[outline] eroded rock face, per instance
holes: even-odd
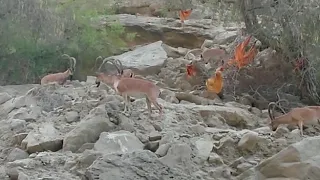
[[[182,27],[179,19],[166,18],[166,19],[155,17],[139,16],[124,14],[115,15],[106,17],[101,17],[100,21],[101,25],[108,25],[116,19],[129,30],[133,31],[137,33],[137,41],[143,41],[143,39],[147,39],[151,42],[157,41],[161,40],[168,45],[175,47],[182,47],[191,49],[196,48],[200,48],[203,43],[206,39],[212,39],[213,43],[217,44],[221,44],[230,43],[236,38],[237,32],[234,27],[230,27],[226,28],[216,24],[212,24],[212,19],[190,19],[185,22],[185,27]]]

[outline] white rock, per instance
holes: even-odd
[[[133,134],[127,131],[121,130],[122,131],[111,132],[113,133],[103,132],[101,133],[99,138],[97,142],[95,143],[94,148],[96,150],[104,154],[115,153],[124,153],[131,152],[137,150],[142,150],[144,146],[144,144],[140,142],[140,140]]]
[[[254,150],[254,149],[260,138],[259,137],[257,132],[250,131],[243,135],[243,136],[238,143],[238,147],[242,149],[250,150]]]

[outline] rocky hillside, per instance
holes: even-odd
[[[306,126],[303,138],[296,126],[280,125],[276,131],[271,131],[266,107],[270,101],[274,101],[280,96],[290,101],[290,107],[302,106],[299,97],[288,93],[294,91],[290,85],[278,89],[284,82],[288,81],[286,72],[291,72],[291,67],[281,64],[283,71],[275,73],[272,69],[279,69],[279,56],[271,49],[263,49],[256,56],[253,64],[242,71],[226,71],[224,75],[225,84],[223,96],[218,96],[194,87],[203,85],[201,77],[186,78],[186,65],[192,60],[199,57],[200,53],[187,54],[190,49],[201,48],[222,47],[231,55],[235,47],[244,37],[238,33],[241,25],[232,23],[227,26],[215,23],[215,18],[205,5],[194,6],[194,12],[182,27],[178,19],[157,17],[157,11],[166,1],[140,0],[135,2],[128,0],[119,5],[119,14],[100,18],[98,26],[109,25],[117,19],[128,31],[137,33],[136,41],[129,51],[114,57],[121,61],[124,67],[132,69],[140,77],[152,81],[161,88],[161,94],[157,101],[163,106],[163,115],[154,109],[152,115],[148,114],[145,98],[132,97],[133,110],[130,114],[122,112],[124,108],[123,98],[107,85],[102,85],[98,88],[95,84],[95,77],[87,76],[86,81],[69,81],[62,86],[52,84],[43,86],[36,84],[0,87],[0,180],[165,180],[169,179],[176,180],[295,180],[302,179],[317,180],[320,176],[320,163],[318,150],[320,146],[319,125]],[[209,64],[208,72],[216,67],[218,63]],[[115,70],[110,66],[103,71]]]
[[[122,97],[116,94],[113,89],[105,85],[97,88],[94,82],[94,77],[88,77],[87,82],[72,81],[63,86],[55,85],[42,86],[38,85],[6,86],[0,87],[0,163],[0,179],[9,180],[9,179],[30,180],[36,179],[69,180],[85,179],[92,180],[147,180],[173,179],[177,180],[198,179],[237,179],[241,180],[274,179],[317,179],[320,175],[318,159],[320,144],[320,137],[316,127],[309,126],[304,132],[306,137],[301,137],[296,127],[280,126],[274,133],[268,126],[268,120],[267,111],[226,99],[221,100],[217,97],[213,99],[204,98],[189,90],[191,86],[185,75],[185,66],[189,61],[183,58],[183,48],[177,49],[166,45],[159,41],[136,49],[118,56],[125,66],[133,69],[145,78],[155,82],[160,87],[162,92],[158,101],[164,108],[163,117],[159,116],[158,110],[153,110],[152,117],[149,117],[144,98],[135,98],[132,103],[134,111],[130,114],[122,113],[124,106]]]

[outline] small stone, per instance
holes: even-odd
[[[199,124],[191,126],[190,127],[190,128],[194,134],[199,134],[197,135],[205,133],[206,131],[205,127],[204,127]]]
[[[29,156],[29,154],[23,150],[22,150],[18,148],[14,148],[10,153],[7,158],[8,161],[11,162],[16,160],[28,158]]]
[[[18,133],[25,130],[26,128],[26,122],[25,120],[17,119],[12,119],[10,124],[10,128],[13,130],[11,131],[18,132]]]
[[[194,125],[198,124],[198,121],[196,119],[192,119],[191,121],[190,119],[190,123]]]
[[[9,176],[10,180],[18,180],[19,174],[18,170],[15,168],[7,168],[6,170],[6,174]]]
[[[170,166],[174,166],[182,162],[187,163],[191,163],[189,164],[190,166],[192,162],[191,159],[192,155],[192,151],[191,147],[187,144],[183,143],[179,144],[172,144],[168,150],[167,154],[163,157],[159,158],[162,162]]]
[[[79,113],[75,111],[71,111],[69,112],[68,112],[65,114],[66,122],[70,123],[79,121],[80,119]]]
[[[159,143],[160,147],[162,144],[166,144],[172,142],[174,139],[175,134],[173,132],[169,132],[163,136]]]
[[[254,160],[247,161],[249,162],[249,163],[255,166],[255,165],[260,164],[258,162]]]
[[[30,178],[24,173],[23,172],[19,172],[18,176],[18,180],[30,180]]]
[[[284,147],[287,146],[288,143],[286,139],[284,138],[278,138],[280,139],[276,139],[275,142],[275,143],[279,144],[279,145]]]
[[[159,141],[151,141],[146,144],[145,149],[147,149],[153,152],[156,152],[159,147]]]
[[[224,134],[217,133],[215,134],[214,134],[212,138],[215,140],[219,140],[225,136]]]
[[[118,119],[119,123],[120,126],[122,130],[128,131],[132,133],[135,132],[134,123],[131,119],[122,114],[118,114],[117,116],[119,116],[115,119]]]
[[[87,167],[91,165],[97,158],[102,156],[102,153],[94,150],[86,150],[79,156],[78,161],[79,162],[83,165]]]
[[[18,134],[17,134],[13,136],[14,142],[14,144],[20,145],[23,140],[27,137],[28,133],[20,133]]]
[[[37,153],[33,153],[29,155],[29,158],[35,158],[37,155]]]
[[[220,120],[220,118],[216,116],[212,116],[212,117],[205,119],[204,122],[208,127],[220,127],[224,126],[225,123],[224,122]]]
[[[161,126],[159,124],[153,123],[152,124],[153,126],[156,131],[161,132],[162,130]]]
[[[245,162],[240,164],[237,166],[237,169],[241,172],[243,172],[251,168],[252,166],[253,168],[253,165],[249,163]]]
[[[84,144],[79,148],[77,152],[80,153],[81,153],[88,149],[93,149],[94,145],[94,143],[86,143]]]
[[[217,154],[216,153],[212,153],[209,155],[208,162],[211,164],[220,165],[224,164],[224,162],[222,158]]]
[[[141,133],[136,133],[136,137],[143,143],[144,143],[148,142],[148,139],[146,135]]]
[[[224,177],[220,179],[232,179],[231,176],[231,172],[230,168],[225,165],[218,167],[210,171],[209,174],[212,178],[216,179],[218,177]]]
[[[4,165],[0,165],[0,179],[7,179],[7,176],[6,169]]]
[[[260,138],[259,137],[257,132],[250,131],[243,135],[243,136],[240,140],[238,144],[238,147],[242,149],[245,149],[250,151],[254,149]]]
[[[255,107],[252,107],[251,110],[252,113],[260,117],[262,113],[263,112],[259,109]]]
[[[211,140],[207,140],[203,138],[198,140],[195,143],[195,144],[197,151],[197,156],[200,160],[201,161],[206,161],[208,158],[212,150],[214,145]]]
[[[246,162],[245,158],[243,157],[241,157],[235,160],[229,165],[231,168],[235,168],[240,164]]]
[[[288,134],[290,132],[288,128],[282,125],[280,125],[276,130],[274,135],[276,138],[280,137],[284,137],[284,135]]]
[[[253,131],[261,134],[270,134],[272,132],[270,128],[271,127],[262,127],[258,128],[253,130]]]
[[[158,131],[152,131],[149,135],[149,141],[154,141],[161,140],[162,136]]]
[[[167,143],[168,144],[163,144],[159,146],[160,147],[156,150],[155,154],[156,154],[160,157],[162,157],[166,155],[168,151],[169,147],[170,149],[171,144]]]

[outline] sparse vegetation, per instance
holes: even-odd
[[[256,37],[266,46],[271,47],[284,56],[282,63],[288,62],[292,63],[293,67],[296,66],[299,59],[305,59],[304,65],[300,67],[297,76],[299,83],[298,85],[303,93],[302,96],[309,98],[313,103],[318,104],[320,103],[319,90],[319,85],[316,80],[320,78],[319,72],[320,68],[319,63],[320,62],[318,50],[320,46],[319,39],[320,34],[318,28],[320,26],[320,22],[318,18],[320,15],[319,9],[320,5],[320,1],[310,1],[306,2],[302,1],[271,1],[261,2],[253,4],[252,1],[246,0],[238,0],[240,9],[239,9],[245,22],[247,30]]]
[[[245,22],[247,33],[253,35],[262,42],[263,48],[270,47],[276,50],[278,55],[282,57],[278,64],[292,64],[292,71],[295,67],[299,59],[306,59],[304,67],[295,73],[287,74],[287,76],[293,76],[292,82],[285,82],[297,87],[301,92],[301,96],[309,102],[316,104],[320,104],[320,84],[317,82],[320,77],[320,64],[319,51],[320,45],[319,41],[320,33],[318,29],[320,25],[319,17],[320,13],[319,9],[320,5],[320,1],[309,1],[307,2],[294,0],[280,1],[269,0],[265,1],[238,0],[232,1],[209,0],[203,0],[203,3],[207,3],[211,7],[214,12],[219,14],[219,20],[226,25],[229,22]],[[280,70],[278,69],[269,73],[273,74]]]
[[[1,23],[0,38],[1,42],[0,49],[0,66],[1,74],[0,85],[9,84],[38,83],[40,78],[45,74],[65,70],[69,62],[59,56],[64,53],[75,57],[79,63],[77,69],[82,72],[76,72],[76,78],[81,78],[81,74],[89,74],[95,59],[98,55],[106,56],[111,55],[118,49],[125,46],[125,42],[126,38],[133,39],[135,34],[126,35],[124,27],[117,23],[108,26],[108,28],[102,28],[98,30],[92,26],[92,20],[100,15],[110,14],[115,13],[113,9],[109,7],[107,1],[97,0],[79,0],[81,1],[65,0],[64,2],[44,0],[17,1],[3,0],[0,9],[0,25]]]

